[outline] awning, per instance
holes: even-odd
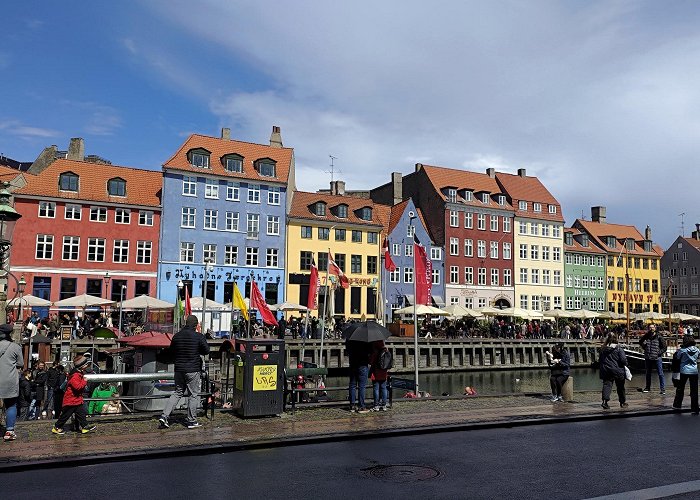
[[[445,303],[441,297],[437,296],[431,295],[433,303],[438,307],[445,307],[446,304]]]

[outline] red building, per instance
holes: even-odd
[[[80,140],[80,154],[68,154],[76,159],[38,160],[25,176],[27,186],[14,191],[14,207],[22,216],[15,228],[10,259],[10,271],[17,277],[23,275],[27,283],[25,293],[56,301],[85,293],[117,301],[143,294],[155,296],[160,225],[162,176],[161,172],[82,161],[82,140]],[[14,283],[10,282],[8,296],[13,297]]]

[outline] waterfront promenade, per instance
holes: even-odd
[[[66,466],[124,459],[156,458],[184,454],[200,454],[321,442],[393,435],[427,433],[444,431],[521,426],[597,419],[624,418],[671,413],[672,395],[643,394],[636,391],[628,393],[629,408],[622,410],[618,406],[606,411],[600,407],[600,393],[596,391],[574,392],[574,402],[552,404],[546,394],[532,394],[463,398],[440,398],[420,400],[397,400],[390,411],[364,414],[351,414],[345,406],[312,407],[286,413],[279,417],[242,419],[227,411],[217,411],[213,420],[201,419],[202,428],[188,430],[176,422],[167,430],[159,430],[154,415],[95,417],[91,420],[99,425],[95,434],[54,436],[50,432],[53,421],[22,422],[17,427],[18,440],[0,445],[0,470],[34,469],[43,466]]]

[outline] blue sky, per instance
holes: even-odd
[[[561,202],[568,225],[596,204],[608,207],[608,221],[652,227],[654,239],[666,248],[680,232],[680,213],[685,212],[685,235],[700,219],[695,190],[700,180],[700,63],[700,5],[696,2],[441,2],[439,8],[426,1],[349,2],[303,1],[288,2],[155,0],[146,2],[10,2],[2,9],[5,31],[0,39],[0,153],[21,161],[32,161],[47,144],[65,149],[71,137],[85,137],[87,153],[106,157],[116,164],[158,169],[190,132],[217,135],[223,125],[231,128],[235,138],[264,144],[274,124],[281,126],[285,146],[295,147],[298,189],[313,190],[328,186],[329,154],[337,157],[335,164],[349,189],[363,189],[387,182],[391,171],[411,172],[415,162],[481,171],[490,166],[509,173],[525,167],[529,175],[537,175]]]

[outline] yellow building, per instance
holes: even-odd
[[[287,221],[286,260],[287,264],[286,295],[288,301],[307,305],[309,278],[312,261],[317,265],[321,284],[319,291],[319,308],[311,314],[315,316],[326,307],[325,295],[329,251],[333,254],[335,261],[349,279],[350,286],[347,290],[338,285],[334,276],[330,275],[329,296],[334,299],[327,304],[334,317],[357,318],[373,318],[382,313],[377,310],[378,294],[380,289],[381,264],[380,253],[384,230],[390,207],[378,205],[367,199],[338,194],[337,187],[339,183],[334,183],[330,193],[295,192]]]
[[[609,311],[625,315],[628,310],[626,306],[629,302],[629,312],[661,311],[660,260],[664,251],[652,242],[650,229],[647,225],[644,236],[633,226],[607,223],[605,207],[592,207],[592,221],[577,220],[573,226],[589,234],[590,239],[607,252],[607,302]],[[625,277],[628,277],[628,285],[625,284]]]

